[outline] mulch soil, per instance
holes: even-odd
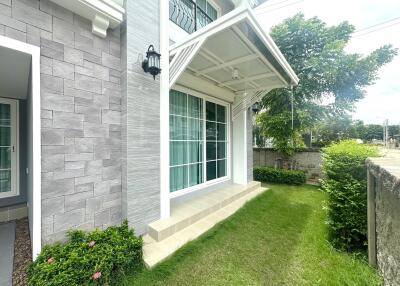
[[[23,286],[27,285],[27,278],[26,269],[28,265],[32,262],[32,257],[31,242],[30,238],[28,218],[24,218],[16,221],[16,232],[14,248],[14,254],[13,277],[13,286]]]

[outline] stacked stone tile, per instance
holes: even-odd
[[[92,34],[90,22],[46,0],[0,0],[0,34],[24,42],[41,47],[41,63],[42,185],[42,243],[48,243],[65,238],[66,231],[71,228],[92,229],[96,227],[102,228],[121,222],[121,93],[120,33],[119,29],[108,32],[107,38],[103,39]]]

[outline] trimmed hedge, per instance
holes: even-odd
[[[33,285],[37,286],[46,285],[108,285],[117,281],[124,273],[137,270],[142,267],[142,239],[135,236],[133,230],[129,229],[127,220],[120,226],[116,226],[110,227],[103,231],[97,230],[88,233],[78,230],[70,231],[68,235],[69,240],[66,244],[57,243],[53,245],[44,246],[39,256],[28,268],[28,285]]]
[[[367,243],[367,172],[365,164],[365,160],[369,157],[378,156],[377,148],[367,145],[358,144],[354,141],[346,140],[323,149],[323,170],[325,177],[321,186],[322,190],[328,194],[327,209],[328,215],[329,239],[334,247],[341,250],[350,251],[365,251]]]
[[[254,180],[264,182],[276,183],[280,183],[294,185],[300,185],[306,183],[306,176],[304,171],[298,170],[291,170],[277,169],[270,167],[255,167],[253,171]]]

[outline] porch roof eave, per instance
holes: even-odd
[[[195,75],[212,81],[219,86],[225,87],[235,92],[241,92],[240,83],[244,86],[257,88],[257,83],[253,81],[276,77],[278,81],[273,85],[278,87],[297,85],[299,79],[272,39],[261,27],[252,10],[249,6],[243,6],[234,10],[187,37],[184,41],[174,44],[170,48],[170,88],[174,85],[185,71],[190,71]],[[220,74],[222,69],[228,72],[236,68],[241,72],[239,82],[229,81]],[[248,68],[258,68],[258,74],[251,73]],[[236,89],[225,85],[236,84]],[[230,55],[225,55],[226,51]]]

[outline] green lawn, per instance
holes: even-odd
[[[324,223],[326,215],[322,207],[326,196],[315,187],[307,186],[270,185],[270,190],[253,200],[231,217],[218,225],[195,241],[188,244],[166,261],[151,270],[144,270],[126,279],[123,285],[380,285],[380,277],[365,262],[343,253],[339,253],[330,247],[326,240],[327,234],[327,229]]]

